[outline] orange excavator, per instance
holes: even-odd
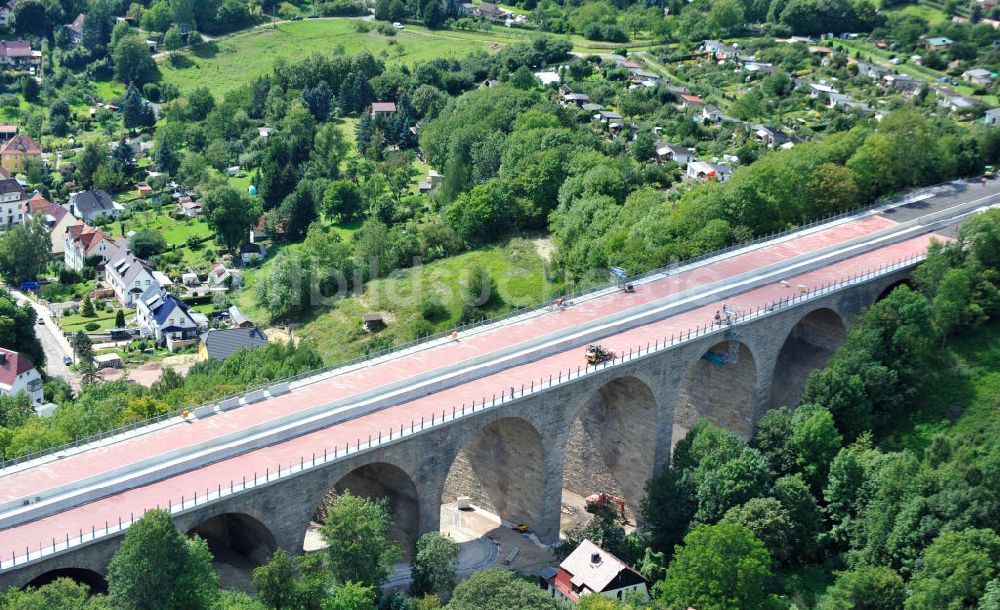
[[[602,491],[601,493],[593,494],[586,498],[586,503],[588,507],[610,507],[612,504],[616,506],[620,515],[621,522],[627,525],[626,509],[625,501],[618,497]]]

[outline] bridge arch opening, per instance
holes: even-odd
[[[770,407],[797,406],[809,375],[815,370],[823,367],[836,350],[845,343],[847,331],[845,323],[839,314],[829,308],[822,308],[813,311],[803,317],[790,331],[779,352],[772,378]]]
[[[90,594],[98,594],[107,593],[108,589],[107,583],[103,575],[93,570],[82,568],[62,568],[49,571],[42,574],[27,583],[26,587],[38,588],[51,583],[60,578],[67,578],[72,580],[79,584],[86,585],[90,590]]]
[[[563,504],[579,508],[583,499],[592,494],[606,492],[624,500],[630,520],[637,518],[646,480],[652,476],[656,450],[657,410],[656,400],[650,387],[638,378],[629,376],[612,380],[596,391],[583,406],[571,427],[565,455]]]
[[[541,437],[532,424],[523,419],[510,417],[498,419],[477,432],[459,451],[448,472],[442,497],[442,504],[454,503],[461,496],[468,497],[473,505],[491,513],[510,523],[526,525],[536,531],[540,525],[545,480],[544,449]]]
[[[741,341],[735,338],[725,340],[711,347],[689,366],[677,400],[672,431],[672,445],[681,440],[699,419],[705,418],[714,425],[727,429],[746,438],[750,437],[756,394],[757,365],[750,349]]]
[[[408,473],[397,466],[383,462],[376,462],[359,467],[342,477],[324,497],[320,505],[315,512],[304,545],[304,550],[311,551],[326,546],[318,532],[318,527],[324,523],[327,510],[341,494],[348,492],[353,495],[373,500],[387,499],[393,523],[389,536],[401,544],[407,561],[411,555],[419,533],[420,521],[420,507],[418,491],[416,485]]]
[[[206,541],[214,557],[213,565],[220,578],[220,584],[225,588],[234,588],[249,592],[253,591],[249,578],[253,569],[267,563],[271,556],[278,547],[274,536],[268,527],[256,518],[242,513],[224,513],[210,518],[189,529],[187,533],[188,537],[198,536]]]
[[[916,285],[911,278],[905,278],[892,283],[881,292],[876,300],[876,302],[883,300],[897,288],[901,286],[906,286],[912,290],[916,290]]]

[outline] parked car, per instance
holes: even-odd
[[[63,357],[63,361],[66,366],[70,366],[73,362],[71,357],[67,355]]]
[[[400,30],[404,29],[404,25],[402,23],[398,22],[395,22],[391,25],[395,28],[399,30]]]
[[[301,20],[304,18],[300,15],[296,15],[290,18],[291,21],[296,21]]]

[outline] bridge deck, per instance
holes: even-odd
[[[654,280],[631,294],[618,292],[520,322],[508,324],[424,351],[402,357],[297,389],[291,394],[270,399],[265,402],[218,414],[213,417],[167,428],[19,472],[0,477],[0,503],[32,496],[40,491],[76,481],[166,452],[222,436],[230,432],[274,420],[328,401],[333,397],[343,398],[446,365],[457,363],[561,329],[572,329],[597,321],[604,317],[710,283],[872,233],[897,224],[878,216],[871,217],[766,247],[701,268]],[[712,319],[714,308],[708,318],[684,317],[673,332],[681,332]],[[792,288],[784,287],[771,298],[793,296]],[[493,383],[490,394],[510,385]],[[465,402],[481,395],[466,393]],[[618,340],[608,340],[613,350]],[[755,301],[758,306],[771,299]],[[573,365],[581,360],[578,353]]]
[[[170,427],[64,459],[0,477],[0,502],[26,497],[133,462],[283,416],[381,385],[527,341],[543,333],[589,325],[611,314],[794,257],[871,234],[897,224],[881,216],[868,216],[804,235],[800,235],[673,276],[652,280],[632,294],[615,293],[582,302],[561,312],[551,312],[473,334],[469,337],[300,388],[293,393],[200,420]],[[469,381],[416,400],[407,401],[324,429],[111,496],[0,532],[0,553],[7,555],[75,533],[156,506],[236,480],[307,457],[404,424],[480,398],[583,364],[580,349],[572,349]],[[729,305],[748,309],[795,295],[798,284],[810,289],[923,252],[931,236],[924,235],[787,279],[788,284],[774,283],[725,299]],[[710,323],[721,302],[708,304],[619,334],[602,342],[618,352]]]

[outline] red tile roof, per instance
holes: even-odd
[[[31,138],[24,134],[19,134],[7,141],[0,149],[0,154],[14,153],[15,152],[31,155],[40,155],[42,151],[39,145]]]
[[[26,357],[14,351],[0,347],[0,352],[4,357],[4,361],[0,366],[0,384],[4,385],[8,387],[12,387],[18,376],[31,370],[35,367]]]
[[[51,202],[44,198],[41,194],[36,192],[22,207],[26,213],[31,214],[41,213],[51,216],[56,224],[69,212],[65,208]]]
[[[32,53],[30,42],[26,40],[15,40],[11,41],[0,41],[0,56],[13,57],[30,57]]]
[[[82,248],[84,256],[89,256],[92,251],[105,239],[114,246],[120,246],[119,242],[114,238],[105,233],[99,229],[81,223],[67,228],[67,233],[72,241],[79,242]]]

